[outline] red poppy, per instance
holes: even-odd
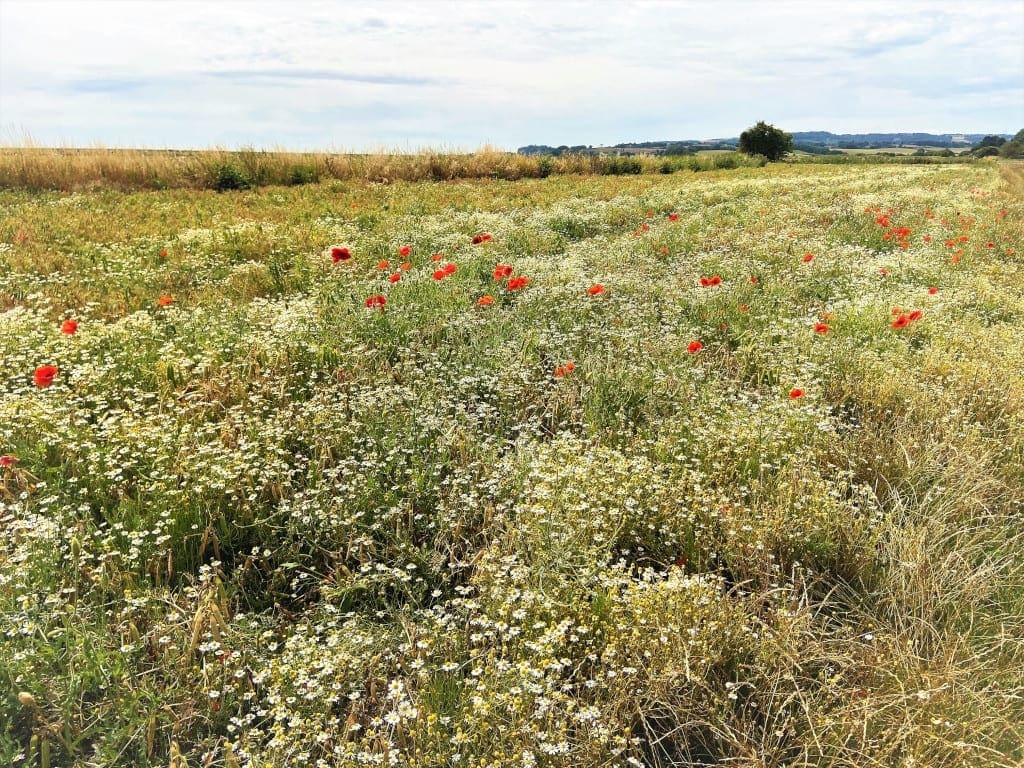
[[[380,260],[377,265],[378,270],[387,270],[390,265],[388,260]]]
[[[34,373],[34,382],[37,387],[49,387],[53,382],[59,371],[57,367],[49,365],[45,365],[37,368]]]
[[[713,275],[710,279],[710,285],[715,286],[721,284],[723,278],[717,275]]]
[[[910,320],[908,314],[900,314],[891,324],[892,328],[898,330],[905,328],[909,324]]]
[[[66,319],[62,324],[60,330],[62,334],[72,335],[78,330],[78,322],[73,319]]]
[[[879,272],[882,276],[887,276],[889,271],[885,268],[881,268],[880,267]]]
[[[159,307],[165,307],[170,305],[174,303],[174,299],[173,296],[164,294],[160,296],[157,303]]]
[[[19,459],[12,455],[5,455],[0,457],[0,467],[4,467],[8,468],[13,466],[18,463]]]
[[[513,268],[511,265],[503,264],[498,264],[493,271],[493,276],[495,280],[503,280],[511,276],[513,272]]]
[[[928,288],[928,292],[930,295],[934,295],[938,293],[938,288],[934,286],[932,286]]]
[[[645,215],[648,217],[653,217],[654,215],[654,211],[648,210]]]
[[[986,248],[994,248],[995,246],[994,242],[990,241],[989,241],[987,242],[986,243]]]
[[[746,304],[741,304],[738,308],[740,313],[747,313],[749,310],[749,306]]]
[[[689,343],[687,347],[688,354],[695,354],[703,348],[703,344],[698,340],[694,340]]]
[[[524,288],[530,281],[528,277],[518,276],[510,279],[507,284],[507,288],[510,290],[516,290],[520,288]]]
[[[486,295],[479,298],[476,302],[478,306],[489,306],[493,304],[495,299],[490,295]]]
[[[669,251],[669,249],[667,246],[663,246],[660,251],[662,255],[668,255]]]
[[[396,272],[391,274],[388,279],[390,283],[398,283],[401,279],[401,272]]]
[[[929,243],[933,241],[932,240],[931,236],[926,235],[923,239],[925,243]]]
[[[412,266],[410,262],[404,262],[400,264],[400,268],[402,271],[406,271],[410,270]]]
[[[587,289],[587,293],[591,296],[597,296],[603,294],[605,290],[604,286],[600,284],[595,284]]]
[[[668,217],[669,222],[674,222],[678,220],[679,218],[679,214],[677,213],[671,213]]]
[[[378,308],[382,309],[386,303],[386,297],[382,295],[378,294],[366,299],[365,304],[366,308]]]
[[[351,253],[349,249],[345,247],[331,247],[331,257],[333,262],[337,263],[351,259]]]
[[[813,253],[807,252],[802,258],[802,263],[809,263],[813,261],[815,257]]]
[[[793,388],[788,393],[791,400],[799,399],[805,395],[805,390],[801,388]]]
[[[969,236],[965,235],[963,235],[958,238],[959,242],[968,242],[969,240]]]
[[[702,287],[711,287],[719,285],[722,281],[721,277],[717,275],[714,275],[710,277],[701,277],[699,282]]]
[[[442,269],[446,276],[453,274],[457,271],[457,265],[453,263],[449,263]]]
[[[920,319],[923,315],[923,310],[914,310],[908,314],[908,322],[914,322]]]
[[[433,272],[433,279],[438,280],[438,281],[444,279],[448,273],[443,269],[438,269]]]
[[[961,260],[961,256],[958,252],[951,257],[950,261],[955,264],[955,263],[959,263]]]
[[[827,324],[819,322],[815,324],[813,328],[815,333],[823,335],[829,332],[830,328]]]
[[[473,235],[471,242],[474,246],[482,243],[485,241],[481,235]]]
[[[412,247],[408,245],[402,245],[398,250],[398,254],[403,257],[406,257],[410,255],[412,251]]]
[[[751,275],[749,279],[749,281],[752,285],[756,285],[759,283],[759,279],[756,275]]]
[[[167,250],[165,249],[160,251],[159,256],[162,258],[166,258],[168,254]]]

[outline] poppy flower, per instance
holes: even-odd
[[[37,368],[34,373],[34,382],[37,387],[49,387],[53,382],[59,371],[57,367],[49,365],[45,365]]]
[[[882,276],[887,276],[889,271],[885,268],[881,268],[880,267],[879,272]]]
[[[694,340],[689,343],[687,347],[688,354],[695,354],[703,348],[703,344],[698,340]]]
[[[830,328],[827,324],[819,322],[815,324],[813,328],[815,333],[823,335],[829,332]]]
[[[157,302],[159,307],[164,307],[169,306],[175,302],[173,296],[165,294],[160,296]]]
[[[750,284],[755,285],[759,284],[759,279],[756,275],[751,275],[749,279]]]
[[[604,286],[600,284],[595,284],[587,289],[587,293],[591,296],[597,296],[603,294],[605,290]]]
[[[994,248],[995,246],[994,242],[990,241],[989,241],[987,242],[986,243],[986,248]]]
[[[435,262],[440,261],[441,261],[443,257],[441,253],[434,253],[431,257],[431,261]]]
[[[380,260],[377,265],[378,270],[387,270],[390,265],[388,260]]]
[[[513,272],[513,268],[511,265],[503,264],[498,264],[493,271],[493,276],[495,280],[503,280],[511,276]]]
[[[959,253],[955,254],[951,257],[950,261],[955,264],[960,262],[961,260],[961,256]]]
[[[0,467],[10,468],[17,464],[19,460],[18,458],[12,455],[4,455],[0,457]]]
[[[749,310],[749,306],[746,304],[741,304],[738,308],[740,313],[747,313]]]
[[[530,281],[528,277],[518,276],[510,279],[507,284],[507,288],[510,290],[516,290],[520,288],[524,288]]]
[[[479,298],[476,302],[478,306],[491,306],[494,302],[494,297],[490,295],[486,295]]]
[[[63,321],[60,329],[61,333],[68,335],[72,335],[78,330],[78,321],[71,319],[67,319]]]
[[[433,272],[433,279],[439,281],[445,278],[448,275],[444,269],[438,269]]]
[[[402,245],[398,250],[398,254],[403,257],[406,257],[410,255],[412,251],[412,247],[408,245]]]
[[[802,388],[792,388],[788,394],[790,399],[793,400],[799,399],[805,395],[805,390]]]
[[[923,310],[914,310],[908,314],[908,322],[914,322],[920,319],[923,315]]]
[[[575,366],[574,362],[570,361],[563,365],[555,367],[553,374],[555,378],[561,378],[575,370]]]
[[[671,213],[668,217],[668,221],[673,222],[677,221],[679,218],[679,214],[677,213]]]
[[[168,254],[167,250],[165,249],[160,251],[159,256],[162,258],[166,258]]]
[[[457,265],[453,263],[449,263],[444,266],[443,271],[446,276],[453,274],[457,271]]]
[[[401,272],[396,272],[391,274],[388,279],[390,283],[398,283],[401,279]]]
[[[928,288],[928,293],[931,295],[936,295],[938,292],[938,288],[934,286],[932,286]]]
[[[653,217],[654,215],[654,211],[648,210],[645,215],[648,217]]]
[[[366,308],[378,308],[382,309],[386,303],[386,297],[382,295],[378,294],[366,299],[365,304]]]
[[[473,245],[477,245],[483,243],[484,241],[481,235],[474,235],[472,238],[471,242]]]
[[[669,251],[669,247],[665,246],[660,249],[661,254],[664,255],[668,255]]]
[[[802,258],[802,263],[809,263],[813,261],[815,257],[813,253],[807,252]]]
[[[410,262],[404,262],[400,264],[400,268],[402,271],[406,271],[410,270],[412,266]]]
[[[932,240],[931,236],[926,235],[923,239],[925,243],[929,243],[933,241]]]
[[[721,277],[717,275],[714,275],[710,277],[701,277],[699,282],[702,287],[711,287],[719,285],[722,281]]]
[[[901,313],[891,324],[892,328],[898,330],[902,329],[908,326],[910,321],[909,316]]]
[[[342,261],[348,261],[351,257],[351,253],[349,249],[345,247],[331,247],[331,256],[333,263],[338,263]]]

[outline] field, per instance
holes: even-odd
[[[221,193],[202,189],[0,190],[0,761],[2,766],[510,766],[1020,766],[1024,746],[1024,169],[1008,162],[964,165],[784,165],[695,173],[376,183],[362,177]]]

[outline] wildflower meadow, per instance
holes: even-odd
[[[501,768],[631,766],[1021,766],[1024,745],[1024,167],[1007,160],[949,164],[786,164],[631,175],[429,181],[355,178],[217,192],[204,188],[12,187],[0,190],[0,764],[28,768],[142,766],[245,768],[364,766]]]

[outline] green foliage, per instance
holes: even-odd
[[[777,161],[793,150],[793,141],[791,135],[763,121],[760,121],[753,126],[741,133],[739,139],[739,150],[749,155],[762,155],[771,162]]]
[[[220,192],[234,190],[248,189],[251,185],[250,178],[244,169],[235,163],[225,162],[214,166],[212,170],[212,188]]]
[[[1007,159],[1019,159],[1024,158],[1024,141],[1019,141],[1015,139],[1002,145],[999,151],[1000,156]]]

